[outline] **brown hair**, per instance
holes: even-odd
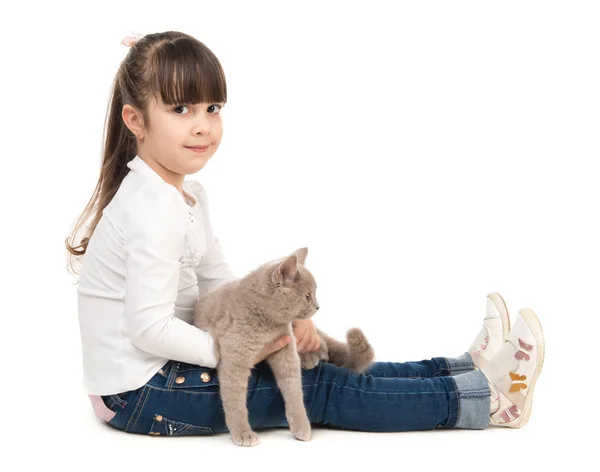
[[[227,94],[225,76],[219,60],[202,42],[187,34],[175,31],[167,31],[145,35],[134,43],[118,69],[113,82],[104,128],[102,159],[99,178],[95,189],[83,212],[78,218],[70,235],[65,241],[71,270],[75,259],[79,260],[86,252],[89,240],[101,217],[103,209],[109,204],[129,170],[126,164],[137,155],[137,138],[122,120],[122,108],[127,103],[140,111],[145,126],[149,126],[148,106],[152,98],[159,98],[166,105],[186,105],[204,102],[227,102]],[[78,245],[73,244],[79,230],[91,217],[91,222]]]

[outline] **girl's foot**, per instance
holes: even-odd
[[[481,369],[490,384],[491,396],[490,425],[520,428],[528,422],[531,413],[534,387],[541,370],[544,358],[544,342],[542,328],[538,318],[531,309],[525,308],[520,311],[513,328],[510,332],[507,339],[491,362],[485,368]]]
[[[476,367],[482,369],[489,363],[500,349],[506,340],[510,329],[510,323],[507,306],[499,293],[495,292],[487,294],[486,313],[484,319],[483,326],[474,341],[468,352],[471,356]]]

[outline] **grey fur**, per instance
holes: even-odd
[[[292,321],[312,317],[319,308],[316,293],[317,284],[312,274],[304,265],[308,251],[306,247],[294,251],[291,255],[265,263],[242,278],[220,286],[200,299],[195,308],[194,325],[211,334],[215,341],[215,354],[218,360],[217,368],[220,381],[220,390],[227,426],[236,445],[251,446],[259,444],[258,437],[249,424],[247,405],[247,388],[253,362],[264,346],[287,334],[294,340],[266,358],[285,401],[286,415],[291,432],[299,440],[310,440],[311,429],[304,405],[301,381],[301,369],[313,369],[321,359],[360,373],[370,366],[374,358],[373,349],[360,329],[354,327],[347,332],[347,343],[339,342],[317,328],[321,341],[319,351],[298,354],[293,334]]]

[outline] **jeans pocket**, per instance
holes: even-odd
[[[209,427],[182,422],[165,417],[162,415],[155,415],[151,427],[149,434],[155,436],[163,435],[166,436],[204,435],[213,433],[213,429]]]
[[[181,362],[177,362],[175,366],[175,375],[169,388],[175,390],[189,390],[200,391],[209,394],[217,394],[219,391],[219,384],[218,373],[216,369]]]
[[[103,395],[102,398],[106,406],[110,409],[114,411],[118,411],[118,409],[124,409],[127,404],[125,397],[127,392],[122,393],[118,394]]]
[[[104,403],[113,413],[112,417],[106,421],[115,427],[117,421],[124,411],[132,399],[135,400],[135,397],[132,397],[132,395],[141,389],[137,389],[116,394],[103,395],[101,397]],[[126,410],[131,412],[131,407]]]

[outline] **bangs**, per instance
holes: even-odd
[[[192,104],[203,102],[227,102],[226,82],[222,68],[218,60],[211,51],[202,44],[185,38],[180,38],[174,42],[165,44],[156,49],[150,69],[152,75],[150,82],[152,88],[151,93],[161,99],[164,104],[169,105]]]

